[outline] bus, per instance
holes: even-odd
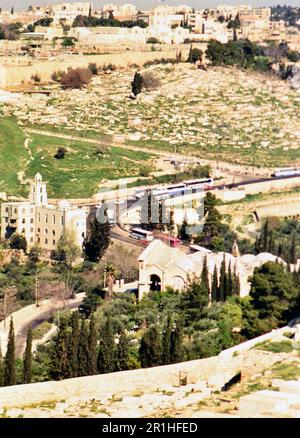
[[[170,247],[177,248],[181,245],[182,241],[180,239],[163,234],[160,234],[156,236],[156,237],[168,244]]]
[[[134,239],[141,240],[151,241],[154,239],[153,232],[149,231],[139,228],[132,228],[131,231],[130,237]]]

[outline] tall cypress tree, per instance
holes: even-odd
[[[98,217],[93,221],[90,227],[90,234],[89,238],[85,240],[84,244],[84,248],[85,254],[86,259],[92,262],[99,262],[103,256],[110,243],[111,234],[110,227],[107,216],[106,211],[105,210],[103,214],[99,213]]]
[[[32,377],[32,330],[31,326],[28,330],[27,335],[26,346],[23,358],[23,383],[27,384],[31,383]]]
[[[219,290],[220,288],[220,301],[225,301],[226,299],[226,287],[227,281],[226,266],[225,253],[221,264],[220,273]]]
[[[267,251],[268,250],[269,234],[270,233],[269,226],[269,221],[267,218],[266,220],[263,227],[262,232],[262,249],[263,251]]]
[[[51,376],[57,380],[61,380],[70,377],[71,373],[71,365],[69,359],[69,342],[66,323],[63,319],[59,328],[58,333],[54,340],[54,344],[52,353],[51,368]]]
[[[0,342],[0,387],[4,386],[4,365],[1,346],[1,340]]]
[[[92,314],[90,319],[89,328],[89,336],[88,340],[89,354],[89,365],[88,363],[89,370],[88,370],[90,375],[93,375],[97,373],[97,360],[96,351],[97,341],[97,337],[94,314]]]
[[[218,301],[218,272],[217,267],[215,264],[214,269],[212,282],[211,291],[211,301],[214,302]]]
[[[116,370],[119,371],[127,370],[129,367],[129,361],[130,357],[129,354],[129,343],[128,338],[124,330],[122,330],[119,337],[119,342],[117,346],[116,353]]]
[[[231,266],[231,262],[229,263],[227,279],[226,296],[232,296],[233,294],[233,290],[234,286],[233,283],[233,278]]]
[[[157,366],[161,364],[162,352],[161,337],[156,325],[153,324],[147,329],[142,338],[139,351],[139,356],[142,368]]]
[[[209,298],[210,294],[210,291],[209,276],[207,264],[207,257],[205,256],[202,269],[201,278],[201,284],[204,290],[205,289],[207,291],[207,295]]]
[[[171,363],[171,357],[170,359],[171,353],[171,344],[172,324],[172,318],[170,312],[167,316],[167,319],[164,328],[162,336],[162,365],[166,365]]]
[[[171,338],[170,359],[170,363],[178,363],[182,361],[183,359],[183,348],[182,329],[181,322],[179,321],[178,320],[174,329],[171,334]]]
[[[105,373],[109,373],[115,371],[116,365],[116,357],[115,338],[110,318],[108,316],[105,323],[100,332],[99,351],[97,360],[97,364],[98,372],[101,374]]]
[[[297,262],[296,245],[296,234],[294,231],[292,238],[291,246],[290,251],[290,258],[289,262],[292,264],[295,264]]]
[[[15,356],[15,340],[14,327],[12,317],[10,321],[10,326],[8,338],[7,349],[4,361],[4,385],[7,386],[16,385],[16,379]]]
[[[72,371],[72,377],[77,377],[78,375],[78,350],[80,334],[79,315],[78,311],[72,313],[71,322],[71,335],[70,333],[71,339],[69,344],[70,346],[69,357],[71,369]]]
[[[87,376],[89,373],[89,342],[87,326],[85,319],[81,323],[81,327],[79,340],[78,351],[78,376]]]

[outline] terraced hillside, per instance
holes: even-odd
[[[224,160],[231,162],[251,164],[257,166],[283,166],[291,163],[300,165],[300,92],[290,88],[288,81],[282,81],[274,77],[248,71],[239,70],[233,67],[219,67],[211,68],[207,71],[197,70],[187,63],[173,65],[169,64],[149,67],[155,77],[159,78],[161,84],[157,90],[143,92],[136,100],[129,99],[130,85],[135,70],[120,70],[94,77],[87,90],[56,91],[53,98],[25,98],[11,110],[25,125],[41,125],[57,129],[80,133],[86,135],[113,139],[116,134],[122,137],[126,143],[165,150],[196,154],[203,158]]]

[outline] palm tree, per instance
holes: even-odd
[[[113,288],[113,286],[116,274],[116,268],[111,264],[107,264],[105,267],[105,275],[107,283],[107,298],[110,299],[112,298]]]

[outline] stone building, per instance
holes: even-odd
[[[219,273],[224,256],[225,258],[226,269],[230,267],[238,275],[240,282],[240,296],[248,296],[250,289],[249,278],[253,273],[255,267],[258,267],[267,262],[274,262],[277,260],[285,265],[285,262],[277,257],[269,253],[261,253],[257,255],[250,254],[240,255],[236,244],[234,246],[232,254],[221,252],[213,253],[212,251],[199,247],[199,251],[189,254],[184,253],[180,248],[173,248],[167,245],[160,240],[153,240],[138,258],[139,264],[139,300],[147,293],[152,290],[163,291],[168,287],[172,287],[176,290],[183,290],[186,286],[191,278],[200,276],[202,271],[203,264],[206,256],[210,282],[212,279],[215,265]]]
[[[17,233],[25,237],[29,246],[38,245],[44,250],[51,251],[55,249],[60,239],[65,233],[69,233],[72,237],[77,245],[81,247],[86,234],[86,224],[87,212],[75,206],[71,206],[69,202],[65,200],[60,201],[56,206],[48,203],[46,184],[44,183],[40,174],[36,174],[34,182],[31,186],[28,201],[22,202],[6,202],[1,204],[1,239],[9,238],[13,233]]]

